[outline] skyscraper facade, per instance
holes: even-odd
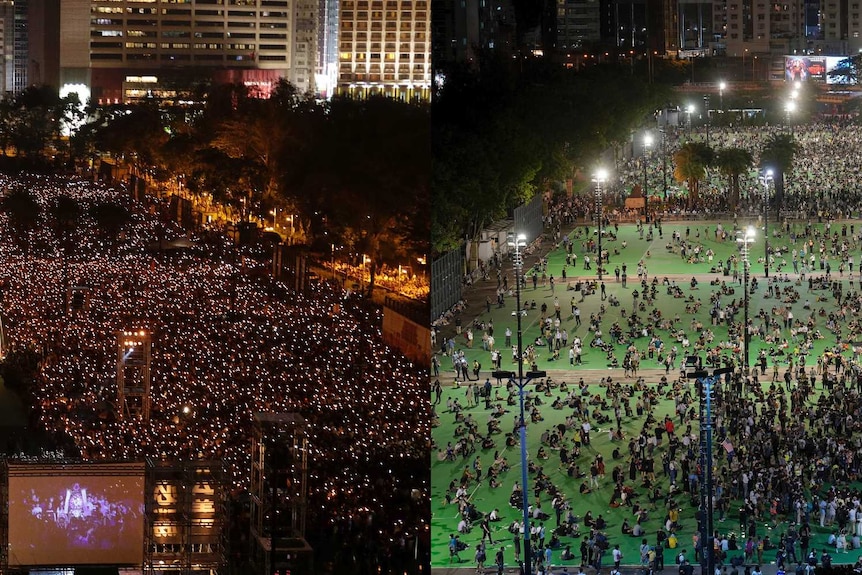
[[[339,63],[337,89],[339,93],[360,97],[378,94],[408,100],[429,100],[431,83],[431,8],[429,0],[341,0],[339,8]]]
[[[265,95],[279,78],[285,78],[302,91],[313,90],[318,38],[318,0],[63,0],[59,18],[59,73],[61,85],[83,85],[88,87],[95,101],[104,103],[130,101],[145,97],[174,98],[182,84],[211,80],[241,82]]]

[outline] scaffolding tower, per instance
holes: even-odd
[[[304,573],[312,572],[313,553],[305,538],[307,503],[308,442],[305,418],[296,413],[255,413],[252,443],[251,487],[251,556],[258,573],[270,574],[276,570],[293,570]]]
[[[152,334],[147,330],[116,331],[117,341],[117,374],[118,402],[117,409],[119,417],[138,415],[145,421],[149,419],[150,410]]]
[[[228,565],[228,498],[229,484],[222,461],[147,461],[147,493],[151,494],[146,507],[146,528],[144,565],[147,575],[174,574],[178,575],[211,574],[221,572]]]

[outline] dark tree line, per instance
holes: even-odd
[[[607,147],[624,140],[649,111],[667,99],[665,88],[622,73],[616,66],[596,66],[578,71],[538,61],[510,61],[488,56],[479,65],[480,73],[457,65],[446,71],[444,83],[432,103],[434,168],[432,172],[432,252],[439,253],[455,248],[466,238],[476,238],[482,229],[537,193],[544,191],[551,181],[565,179],[579,169],[590,167]]]

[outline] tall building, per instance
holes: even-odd
[[[13,91],[15,70],[14,49],[15,28],[14,27],[14,4],[9,0],[4,0],[0,2],[0,50],[2,50],[2,58],[0,58],[0,90],[0,94],[4,94]]]
[[[338,93],[362,97],[377,94],[408,100],[429,100],[431,79],[431,39],[430,35],[431,9],[429,0],[341,0],[339,7],[339,66],[337,88]]]
[[[435,0],[432,12],[433,25],[432,48],[436,67],[443,62],[475,62],[479,51],[498,52],[509,55],[516,51],[514,6],[511,0]]]
[[[319,0],[318,23],[318,59],[316,67],[316,77],[315,82],[318,93],[326,97],[332,94],[337,83],[338,65],[338,0]]]
[[[557,26],[556,45],[557,50],[563,51],[580,49],[598,42],[600,38],[600,0],[557,0],[557,7],[556,22]]]
[[[128,101],[148,97],[173,98],[184,84],[211,80],[241,82],[265,95],[279,78],[285,78],[303,91],[313,90],[317,51],[318,0],[63,0],[59,21],[59,79],[61,85],[82,85],[88,87],[94,101],[103,103]]]
[[[858,54],[862,49],[862,12],[859,0],[820,0],[820,31],[828,51],[837,54]]]
[[[806,5],[805,0],[785,0],[781,2],[768,2],[764,0],[726,0],[725,42],[727,56],[741,57],[745,54],[788,53],[805,49],[807,45],[805,25]]]

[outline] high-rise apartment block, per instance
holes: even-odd
[[[361,97],[377,94],[408,100],[430,100],[431,68],[430,56],[431,52],[431,0],[340,0],[339,13],[339,65],[337,87],[339,93]]]
[[[775,54],[790,53],[806,49],[805,0],[784,0],[780,2],[765,0],[725,0],[723,10],[726,15],[725,34],[724,40],[728,56],[742,56],[746,53],[771,53]]]

